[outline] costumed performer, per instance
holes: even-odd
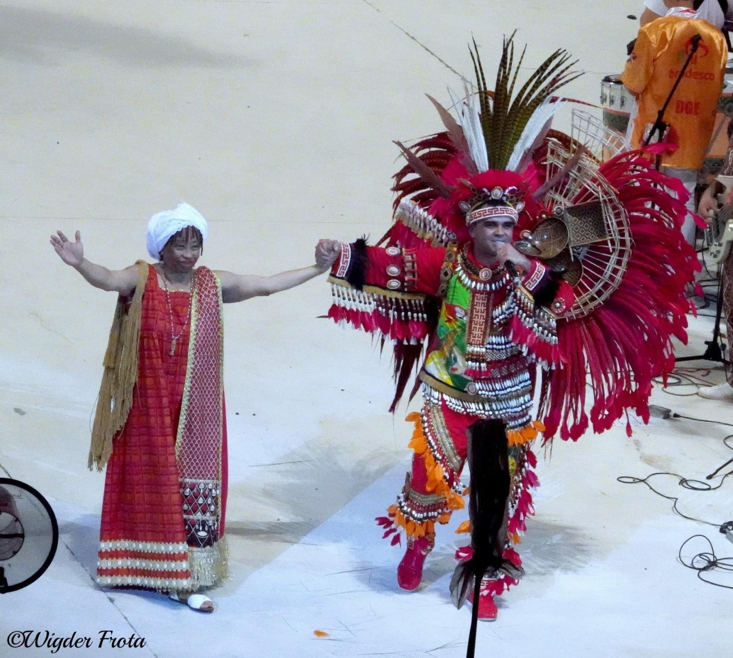
[[[459,189],[453,202],[461,197],[468,207],[464,217],[469,237],[460,247],[402,250],[397,247],[367,247],[362,241],[349,246],[329,241],[321,241],[320,249],[339,255],[332,272],[336,286],[363,279],[362,289],[403,299],[409,315],[411,304],[426,296],[442,300],[437,327],[418,378],[422,381],[423,405],[420,413],[406,418],[414,424],[412,469],[395,507],[382,519],[390,534],[399,528],[407,531],[407,550],[397,569],[397,579],[401,588],[414,591],[422,580],[424,560],[435,544],[435,523],[447,523],[453,511],[464,506],[460,475],[472,446],[472,493],[483,494],[492,502],[482,537],[496,562],[496,578],[485,578],[478,614],[481,619],[496,619],[498,610],[493,598],[517,581],[521,560],[513,547],[532,507],[529,489],[538,483],[532,469],[537,460],[531,450],[532,441],[544,426],[531,418],[535,360],[554,368],[562,361],[557,345],[556,319],[572,306],[573,295],[569,285],[562,283],[559,286],[546,266],[522,254],[511,244],[519,213],[522,210],[521,189],[526,181],[512,172],[486,171],[470,178],[470,186]],[[417,304],[412,304],[419,337],[422,329]],[[348,295],[336,292],[337,300],[348,304]]]
[[[92,433],[89,467],[107,468],[102,513],[97,578],[100,586],[158,590],[198,611],[212,612],[214,603],[200,591],[216,586],[226,575],[227,557],[224,533],[227,484],[227,439],[223,382],[223,328],[222,305],[268,295],[295,287],[326,271],[328,265],[308,267],[268,276],[246,276],[196,266],[208,236],[207,222],[195,208],[183,202],[174,209],[154,214],[147,225],[147,249],[155,264],[140,261],[124,270],[111,270],[86,260],[79,230],[72,242],[60,230],[50,241],[59,256],[93,286],[119,295],[104,363],[104,372]]]
[[[471,532],[471,545],[459,548],[451,589],[456,605],[478,597],[473,620],[497,618],[495,598],[516,583],[523,570],[515,547],[534,508],[530,490],[538,484],[532,443],[540,431],[576,441],[590,425],[601,433],[632,408],[646,421],[653,378],[673,370],[672,334],[685,341],[686,286],[698,266],[694,250],[684,240],[680,229],[686,213],[684,202],[664,191],[667,186],[684,198],[678,182],[656,171],[649,157],[637,151],[622,154],[603,164],[585,145],[549,127],[559,103],[554,92],[574,78],[567,53],[561,49],[544,61],[514,95],[517,72],[512,38],[506,39],[493,93],[488,91],[477,51],[473,53],[478,90],[460,98],[450,91],[458,121],[433,99],[446,129],[407,148],[397,141],[408,163],[396,174],[394,223],[378,246],[322,240],[317,247],[318,258],[333,260],[330,280],[334,299],[329,316],[393,343],[397,389],[392,411],[405,390],[414,368],[420,369],[412,394],[421,386],[424,401],[421,411],[406,417],[413,425],[413,465],[395,505],[378,521],[394,546],[405,533],[408,546],[396,572],[399,586],[412,591],[420,585],[425,559],[434,545],[436,525],[447,523],[453,511],[464,506],[461,472],[467,461],[471,473],[469,519],[456,532]],[[532,418],[533,391],[541,376],[541,422]],[[586,371],[591,382],[592,404],[586,411]]]

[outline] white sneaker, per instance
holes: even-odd
[[[712,400],[725,401],[733,401],[733,386],[725,382],[715,386],[699,388],[697,394],[701,397]]]

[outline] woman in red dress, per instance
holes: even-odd
[[[60,230],[50,241],[63,261],[77,270],[92,286],[120,294],[104,363],[105,369],[92,436],[90,467],[107,468],[101,523],[98,580],[101,586],[159,590],[201,612],[214,611],[212,600],[197,592],[217,585],[226,575],[227,556],[224,534],[226,495],[226,428],[222,372],[223,344],[222,305],[292,288],[326,271],[328,262],[267,277],[238,275],[196,266],[207,236],[207,223],[189,204],[179,204],[178,208],[153,215],[148,226],[148,252],[158,261],[154,266],[141,261],[121,271],[110,270],[86,260],[78,230],[72,243]]]

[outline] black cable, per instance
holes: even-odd
[[[697,572],[698,579],[710,585],[733,590],[733,585],[725,585],[705,578],[703,574],[716,570],[733,573],[733,557],[717,558],[712,543],[706,536],[697,534],[687,539],[681,546],[678,553],[678,561],[686,567]],[[716,487],[704,481],[687,478],[671,472],[655,472],[643,478],[631,476],[619,476],[616,481],[625,484],[644,484],[656,494],[673,502],[672,508],[675,513],[685,519],[719,528],[721,533],[725,533],[726,528],[733,525],[731,521],[722,524],[691,517],[681,512],[677,506],[679,497],[665,495],[653,487],[649,481],[652,477],[663,475],[677,477],[679,486],[692,491],[705,492],[714,491],[721,488],[729,475],[733,474],[732,470],[723,475]],[[712,368],[693,368],[689,369],[677,368],[667,377],[666,386],[661,378],[655,378],[654,382],[662,385],[662,390],[669,395],[680,397],[696,395],[696,391],[688,394],[671,392],[670,388],[711,383],[703,378],[712,372]],[[703,539],[708,543],[709,551],[701,552],[692,557],[689,562],[685,562],[682,553],[687,544],[697,538]],[[733,423],[697,418],[672,412],[671,417],[732,427]],[[716,285],[715,303],[720,292],[720,286],[716,276],[714,280],[698,282],[702,287]],[[733,463],[732,458],[707,476],[706,481],[715,478],[719,472]],[[723,444],[733,452],[733,446],[729,442],[733,437],[732,433],[723,438]],[[705,260],[703,252],[703,264],[706,272],[712,276]],[[706,294],[703,309],[709,306],[711,301]],[[717,318],[717,315],[698,313],[699,316]]]
[[[698,480],[687,478],[675,473],[667,472],[655,472],[643,478],[639,478],[634,476],[618,476],[617,481],[623,484],[644,484],[652,491],[659,496],[668,500],[674,501],[672,507],[673,511],[684,519],[701,523],[720,529],[721,523],[716,523],[692,517],[686,515],[679,510],[677,505],[680,498],[664,494],[653,487],[649,482],[652,477],[659,476],[672,476],[678,478],[678,484],[682,487],[689,490],[701,492],[715,491],[720,488],[725,480],[731,473],[725,474],[718,485],[714,486],[706,482]]]
[[[665,385],[664,379],[661,375],[653,378],[653,382],[662,388],[663,392],[673,395],[668,389],[676,387],[689,386],[701,384],[711,386],[715,385],[708,378],[713,372],[722,370],[721,366],[693,366],[687,367],[683,365],[678,365],[672,372],[667,375],[667,384]]]
[[[733,589],[733,585],[724,585],[705,578],[703,574],[717,569],[726,572],[733,572],[733,557],[720,558],[716,556],[711,542],[706,536],[697,534],[691,537],[682,544],[678,553],[678,560],[686,567],[696,571],[699,579],[708,584],[728,589]],[[718,528],[721,533],[725,533],[730,538],[726,531],[733,525],[731,521],[721,524],[711,522],[688,516],[680,511],[677,505],[680,498],[663,494],[652,486],[649,481],[653,477],[663,475],[677,477],[679,486],[692,491],[705,492],[714,491],[722,487],[726,479],[733,471],[730,471],[720,478],[720,482],[715,486],[703,481],[683,477],[678,474],[669,472],[655,472],[643,478],[631,476],[620,476],[616,480],[624,484],[636,484],[643,483],[652,491],[663,498],[674,501],[672,507],[673,511],[684,519],[698,522]],[[700,538],[706,540],[710,550],[696,554],[688,563],[682,558],[682,553],[686,545],[694,538]],[[674,413],[671,417],[724,425],[733,427],[733,424],[685,416]],[[731,460],[706,477],[707,480],[713,479],[717,473],[733,461]],[[723,439],[724,446],[733,451],[733,447],[728,441],[733,438],[733,433]]]
[[[714,491],[721,488],[727,477],[733,474],[733,469],[720,477],[716,474],[732,462],[728,462],[706,477],[706,481],[719,477],[719,483],[715,486],[707,482],[684,477],[678,474],[669,472],[655,472],[643,478],[632,476],[620,476],[616,480],[623,484],[644,484],[656,494],[668,500],[674,501],[672,507],[674,512],[685,519],[698,522],[718,528],[722,526],[721,522],[716,523],[688,516],[682,513],[677,507],[678,497],[665,495],[653,487],[649,481],[652,477],[664,475],[678,478],[678,485],[689,490],[701,492]],[[732,423],[691,417],[673,413],[671,417],[732,427]],[[723,439],[723,443],[729,450],[733,451],[733,447],[728,440],[733,439],[733,434],[729,434]]]
[[[700,534],[691,536],[681,546],[678,553],[678,559],[681,564],[688,568],[696,571],[699,579],[708,584],[727,589],[733,589],[733,585],[724,585],[704,578],[703,574],[717,569],[724,572],[733,573],[733,557],[718,558],[715,554],[713,546],[709,539],[705,536]],[[693,540],[698,538],[703,539],[707,542],[710,551],[700,552],[690,559],[689,563],[684,560],[682,553],[686,545]]]
[[[706,247],[699,252],[698,252],[701,256],[704,271],[713,279],[717,280],[717,276],[714,276],[710,270],[707,259],[705,258],[705,254],[710,248]]]
[[[698,422],[709,423],[731,427],[733,427],[733,423],[728,423],[720,421],[714,420],[691,417],[679,414],[673,412],[670,417],[677,418],[681,418]],[[733,437],[733,435],[729,435],[724,439],[724,443],[728,438]]]
[[[675,418],[681,418],[698,422],[703,422],[716,424],[731,427],[733,427],[733,423],[727,423],[720,421],[696,418],[682,415],[673,412],[670,417]],[[725,463],[705,478],[710,480],[717,476],[718,472],[722,470],[729,465],[733,463],[733,458]],[[733,447],[727,442],[733,437],[732,433],[723,438],[723,443],[729,450],[733,451]],[[723,476],[723,479],[720,486],[722,486],[722,482],[727,476],[732,474],[733,470]]]
[[[654,383],[662,387],[663,392],[669,395],[677,397],[689,397],[697,394],[697,389],[689,393],[675,393],[670,390],[677,387],[694,386],[699,387],[700,384],[707,385],[713,385],[709,380],[705,379],[714,369],[709,367],[695,367],[691,368],[679,367],[672,371],[668,376],[666,386],[662,377],[657,377],[653,379]]]
[[[690,393],[674,393],[669,391],[665,389],[665,393],[674,397],[687,397],[696,396],[698,391],[694,391]],[[680,386],[688,385],[692,385],[692,383],[688,384],[680,384]],[[696,385],[697,387],[697,384],[693,384]]]

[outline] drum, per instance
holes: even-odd
[[[615,132],[625,136],[629,122],[631,109],[633,105],[633,97],[629,91],[620,81],[617,75],[610,75],[603,78],[601,82],[601,105],[603,109],[603,122],[606,127]]]
[[[625,86],[620,82],[618,75],[610,75],[603,78],[601,82],[601,104],[603,111],[603,120],[604,134],[602,140],[601,157],[602,161],[607,161],[619,153],[629,149],[630,147],[626,138],[627,131],[629,124],[631,111],[634,106],[634,98]]]

